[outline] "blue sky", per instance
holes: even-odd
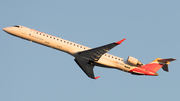
[[[74,58],[65,53],[34,43],[9,35],[1,30],[0,44],[1,48],[0,52],[0,101],[73,101],[126,101],[131,100],[136,101],[147,100],[145,101],[159,100],[163,101],[180,100],[179,95],[180,84],[179,63],[180,56],[179,54],[180,50],[179,45],[180,29],[179,31],[180,23],[180,0],[90,0],[50,0],[32,0],[28,1],[22,0],[5,0],[0,2],[0,28],[16,25],[22,25],[58,37],[93,48],[126,38],[126,39],[121,45],[116,47],[109,52],[108,53],[121,57],[125,59],[129,56],[137,57],[143,64],[148,63],[158,57],[163,58],[175,58],[179,59],[169,65],[170,73],[164,72],[161,68],[158,72],[159,76],[155,77],[147,76],[135,76],[118,70],[95,67],[94,70],[96,76],[102,76],[97,80],[93,80],[87,77],[74,61]]]

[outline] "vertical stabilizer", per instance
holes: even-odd
[[[147,64],[141,67],[149,71],[156,72],[161,68],[165,71],[169,72],[167,71],[169,71],[168,66],[172,60],[173,61],[177,59],[171,58],[165,59],[157,58],[156,59],[148,64]]]

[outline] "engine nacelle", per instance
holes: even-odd
[[[143,65],[139,60],[131,56],[129,56],[127,60],[128,62],[134,65]]]

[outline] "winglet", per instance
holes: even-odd
[[[120,44],[125,40],[127,39],[125,38],[117,42],[116,43],[116,44]]]
[[[94,78],[97,79],[101,76],[97,76],[97,77]]]

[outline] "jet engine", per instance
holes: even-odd
[[[132,64],[137,66],[138,65],[143,65],[139,60],[131,56],[129,56],[127,60],[128,62]]]

